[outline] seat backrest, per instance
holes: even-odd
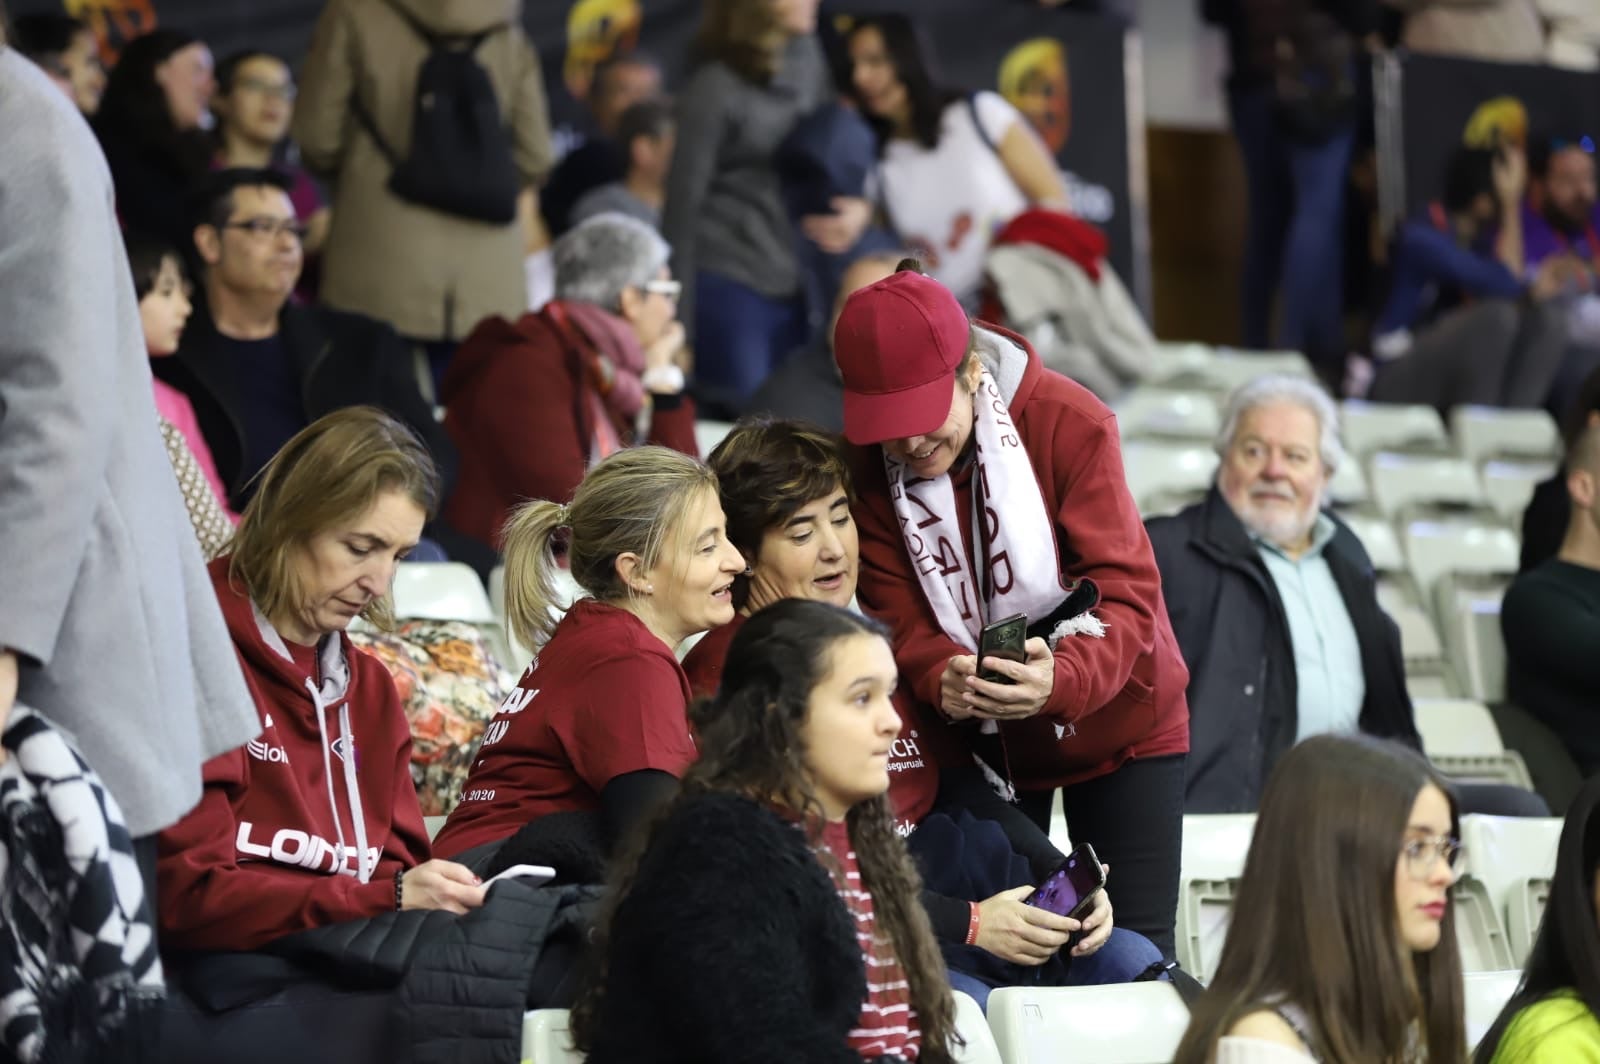
[[[1410,448],[1414,447],[1445,448],[1450,444],[1443,421],[1435,409],[1426,405],[1385,404],[1346,399],[1340,408],[1341,434],[1346,449],[1359,460],[1385,448]]]
[[[1451,903],[1455,910],[1455,925],[1463,972],[1504,971],[1514,966],[1502,919],[1491,900],[1486,886],[1469,874],[1459,879],[1451,889]]]
[[[1443,662],[1443,648],[1431,617],[1418,606],[1403,606],[1389,612],[1400,631],[1403,656],[1408,672],[1416,668],[1422,672]]]
[[[1503,918],[1514,963],[1524,959],[1537,925],[1548,883],[1553,878],[1563,819],[1508,817],[1473,814],[1461,817],[1461,831],[1467,854],[1465,870],[1484,884],[1492,904]]]
[[[1517,969],[1503,971],[1469,972],[1464,975],[1464,1004],[1466,1033],[1469,1052],[1475,1050],[1519,985],[1523,972]]]
[[[1500,625],[1501,605],[1508,582],[1501,577],[1454,573],[1442,575],[1436,586],[1436,610],[1442,622],[1445,652],[1462,681],[1464,695],[1491,704],[1503,701],[1505,692],[1506,653]]]
[[[1170,982],[1145,982],[1069,988],[1000,988],[990,995],[987,1017],[1005,1064],[1058,1064],[1062,1061],[1092,1061],[1098,1064],[1164,1064],[1172,1059],[1188,1025],[1189,1011]]]
[[[1232,897],[1245,865],[1256,821],[1256,814],[1186,814],[1180,862],[1180,898],[1176,929],[1178,960],[1186,970],[1203,981],[1209,978],[1219,960],[1231,917]]]
[[[976,1000],[966,993],[956,991],[952,994],[954,1001],[954,1020],[956,1032],[965,1044],[957,1047],[954,1056],[955,1064],[1005,1064],[983,1011]]]
[[[1431,757],[1481,757],[1502,754],[1504,750],[1498,730],[1488,709],[1483,703],[1465,699],[1414,699],[1415,722],[1423,741],[1424,751]]]
[[[1220,429],[1220,414],[1213,396],[1203,393],[1136,386],[1112,405],[1122,440],[1141,438],[1172,438],[1210,442]]]
[[[1518,524],[1537,486],[1554,474],[1558,464],[1552,461],[1489,461],[1482,466],[1481,475],[1484,497],[1496,513],[1507,520]]]
[[[525,1064],[582,1064],[585,1057],[570,1046],[569,1011],[564,1009],[540,1009],[524,1013],[521,1061]]]
[[[1471,520],[1418,520],[1408,521],[1401,534],[1410,568],[1426,601],[1436,603],[1435,583],[1447,573],[1500,574],[1509,576],[1516,573],[1520,559],[1520,545],[1516,534],[1507,528]]]
[[[1241,814],[1188,814],[1183,817],[1183,835],[1180,866],[1184,878],[1237,879],[1242,874],[1256,823],[1256,813]]]
[[[1475,464],[1494,456],[1556,457],[1562,450],[1559,428],[1553,418],[1544,410],[1516,410],[1479,406],[1459,406],[1452,409],[1450,415],[1451,433],[1457,452]]]
[[[695,426],[696,443],[702,460],[707,459],[715,448],[733,429],[733,423],[710,420],[697,420]]]
[[[1369,514],[1340,514],[1341,518],[1361,543],[1368,555],[1376,572],[1382,574],[1395,573],[1405,571],[1405,559],[1392,524],[1385,518]],[[1355,463],[1347,462],[1345,467],[1353,467]]]
[[[1372,455],[1369,464],[1368,477],[1374,501],[1382,514],[1393,520],[1409,504],[1430,503],[1469,507],[1485,506],[1480,480],[1474,468],[1463,459],[1446,456],[1406,454],[1384,451]]]
[[[1361,464],[1352,458],[1341,463],[1330,480],[1327,491],[1328,499],[1334,506],[1344,508],[1355,507],[1370,500],[1370,488]]]
[[[1146,503],[1158,495],[1202,492],[1210,487],[1218,462],[1216,454],[1209,447],[1168,441],[1131,440],[1122,448],[1125,476],[1131,494],[1143,513]]]
[[[470,566],[459,562],[418,562],[396,566],[393,594],[396,617],[401,620],[418,619],[463,621],[477,625],[494,623],[496,619],[482,582]]]

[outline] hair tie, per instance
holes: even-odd
[[[571,512],[571,508],[570,504],[560,504],[557,513],[557,527],[563,527],[570,528]]]

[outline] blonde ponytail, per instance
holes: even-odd
[[[503,528],[503,551],[505,562],[505,606],[508,623],[514,637],[523,646],[536,653],[548,641],[556,623],[559,593],[554,574],[558,566],[553,544],[567,508],[553,501],[539,500],[523,504],[514,511]]]

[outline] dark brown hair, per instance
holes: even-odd
[[[741,419],[712,452],[707,462],[718,478],[729,540],[752,568],[757,564],[764,533],[787,522],[799,509],[820,498],[842,490],[853,505],[854,493],[842,440],[819,427],[799,420],[755,416]],[[734,583],[735,605],[742,608],[749,594],[749,579],[741,574]]]
[[[680,806],[698,796],[714,793],[739,794],[802,814],[816,849],[823,811],[806,776],[803,733],[812,691],[829,675],[832,648],[842,640],[865,635],[887,640],[887,629],[873,619],[812,600],[787,599],[761,610],[744,623],[733,639],[717,696],[694,703],[689,712],[700,757],[684,774],[679,794],[627,847],[613,865],[613,881],[593,944],[598,969],[570,1014],[575,1047],[584,1050],[591,1046],[605,1001],[605,961],[614,915],[626,901],[655,830]],[[954,1008],[943,960],[920,899],[921,879],[897,832],[887,794],[854,805],[845,817],[864,888],[871,894],[877,927],[886,934],[907,977],[911,1004],[917,1015],[922,1039],[921,1060],[927,1064],[950,1064],[955,1043]]]
[[[431,453],[412,429],[376,407],[355,405],[328,414],[293,436],[259,473],[259,487],[246,508],[230,546],[229,578],[237,580],[269,621],[298,606],[302,594],[294,560],[314,536],[364,513],[384,492],[401,491],[431,517],[439,503],[440,481]],[[388,593],[370,603],[361,616],[381,629],[393,628],[393,605]]]
[[[1244,1016],[1286,1001],[1305,1012],[1314,1055],[1328,1064],[1397,1064],[1410,1059],[1411,1039],[1418,1038],[1430,1061],[1453,1062],[1465,1059],[1462,975],[1452,907],[1447,908],[1438,945],[1426,953],[1410,951],[1401,940],[1395,888],[1397,866],[1416,796],[1430,783],[1446,795],[1451,807],[1452,834],[1459,834],[1457,804],[1451,787],[1416,750],[1374,737],[1321,735],[1296,745],[1280,760],[1266,787],[1218,970],[1194,1009],[1174,1064],[1204,1064],[1214,1059],[1217,1043]]]
[[[777,73],[789,36],[782,24],[772,0],[704,0],[702,20],[696,42],[698,51],[704,58],[721,61],[746,80],[760,84],[768,83]]]

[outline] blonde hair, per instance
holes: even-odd
[[[317,535],[366,512],[383,493],[401,491],[431,517],[436,512],[440,491],[439,473],[425,444],[408,426],[374,406],[354,406],[324,416],[292,437],[258,474],[258,486],[228,547],[230,580],[237,580],[269,621],[299,606],[303,593],[294,558]],[[392,600],[387,592],[367,606],[360,616],[383,630],[394,625]]]
[[[597,600],[613,602],[629,598],[635,593],[617,574],[616,559],[623,553],[638,554],[642,568],[651,568],[660,561],[670,535],[683,536],[682,523],[695,500],[717,496],[717,479],[710,469],[698,461],[663,447],[647,446],[618,451],[593,467],[579,486],[569,507],[546,499],[529,502],[516,509],[504,526],[505,608],[512,633],[523,646],[535,651],[547,642],[555,627],[559,598],[555,582],[557,533],[563,526],[571,529],[566,555],[574,581]]]

